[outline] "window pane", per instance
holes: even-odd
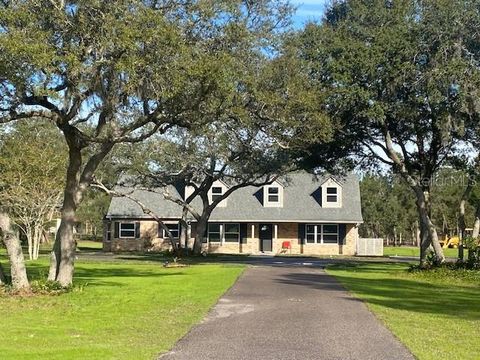
[[[179,236],[179,232],[178,228],[174,228],[176,229],[169,229],[170,232],[173,238],[178,238]],[[166,231],[164,231],[164,238],[168,238],[168,235]]]
[[[209,233],[209,241],[212,242],[220,242],[220,233]]]
[[[270,187],[272,188],[268,188],[268,193],[271,194],[278,194],[279,190],[277,187]]]
[[[306,233],[310,233],[313,234],[315,230],[315,225],[307,225],[306,228]]]
[[[337,243],[338,241],[338,235],[324,234],[323,237],[323,242],[326,243]]]
[[[216,201],[218,199],[222,197],[222,195],[212,195],[212,201]]]
[[[315,241],[314,234],[307,234],[306,239],[307,239],[307,243],[315,243]]]
[[[121,230],[120,233],[120,237],[135,237],[135,231],[129,230]]]
[[[222,191],[222,187],[212,187],[212,194],[220,194],[224,193]]]
[[[135,236],[135,224],[133,223],[120,223],[120,237],[130,238],[134,238]]]
[[[225,242],[238,242],[239,240],[239,234],[229,233],[225,233]]]
[[[338,233],[338,226],[336,225],[323,225],[323,233],[334,234]]]
[[[225,232],[228,233],[239,233],[239,224],[225,224]]]
[[[134,230],[135,228],[135,224],[133,223],[121,223],[120,225],[120,229],[123,230]]]
[[[208,227],[209,232],[220,232],[220,224],[209,224]]]
[[[327,195],[327,202],[337,202],[337,195]]]
[[[271,202],[279,202],[279,198],[278,195],[269,195],[268,197],[268,201]]]
[[[333,187],[328,187],[327,190],[327,194],[337,194],[337,188]]]

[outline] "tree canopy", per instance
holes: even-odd
[[[344,155],[353,157],[356,162],[370,160],[388,165],[405,180],[415,193],[422,231],[422,260],[429,245],[433,245],[439,262],[444,260],[434,225],[431,220],[431,182],[438,170],[449,162],[458,160],[470,135],[466,130],[478,125],[480,76],[477,60],[480,48],[480,39],[476,30],[480,21],[480,11],[475,1],[424,0],[420,2],[408,0],[389,1],[379,0],[346,0],[332,3],[321,25],[310,24],[300,36],[300,55],[310,62],[311,78],[325,93],[324,104],[328,113],[342,125],[334,137],[338,140],[335,145]]]

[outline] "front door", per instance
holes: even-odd
[[[273,228],[272,224],[260,224],[259,238],[260,240],[260,250],[263,252],[272,252],[273,232],[272,230]]]

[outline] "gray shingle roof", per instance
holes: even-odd
[[[305,172],[296,172],[288,175],[280,180],[284,187],[284,194],[283,207],[278,208],[264,207],[262,203],[262,189],[257,187],[248,187],[237,190],[228,197],[226,207],[218,207],[213,211],[210,221],[237,221],[260,222],[264,221],[291,222],[362,222],[360,193],[358,178],[353,174],[335,178],[342,186],[342,208],[323,208],[320,203],[319,189],[321,185],[329,176],[314,176]],[[164,199],[161,194],[144,191],[135,190],[132,195],[164,219],[178,219],[181,215],[181,207],[173,202]],[[126,198],[114,197],[111,202],[106,218],[142,218],[147,217],[136,203]],[[180,196],[176,188],[172,186],[168,189],[172,195]],[[200,209],[200,202],[194,202],[193,207]]]

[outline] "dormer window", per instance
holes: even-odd
[[[328,203],[337,203],[338,201],[338,188],[336,187],[327,187],[327,195],[326,199]]]
[[[321,188],[321,206],[325,208],[342,208],[342,185],[337,180],[332,177],[330,177],[322,183]]]
[[[278,203],[280,199],[279,198],[279,188],[277,187],[269,187],[268,190],[268,202],[273,203]]]
[[[214,186],[211,191],[212,191],[212,195],[211,196],[212,202],[215,201],[223,196],[223,189],[222,187],[218,187]]]
[[[283,198],[284,190],[282,185],[278,181],[271,184],[264,186],[263,191],[263,203],[264,207],[283,207]]]
[[[221,199],[225,196],[226,193],[228,188],[226,184],[219,180],[216,180],[212,185],[208,193],[210,203],[212,203],[218,200],[221,200],[217,205],[217,207],[226,207],[227,203],[227,199],[225,197],[222,201]]]

